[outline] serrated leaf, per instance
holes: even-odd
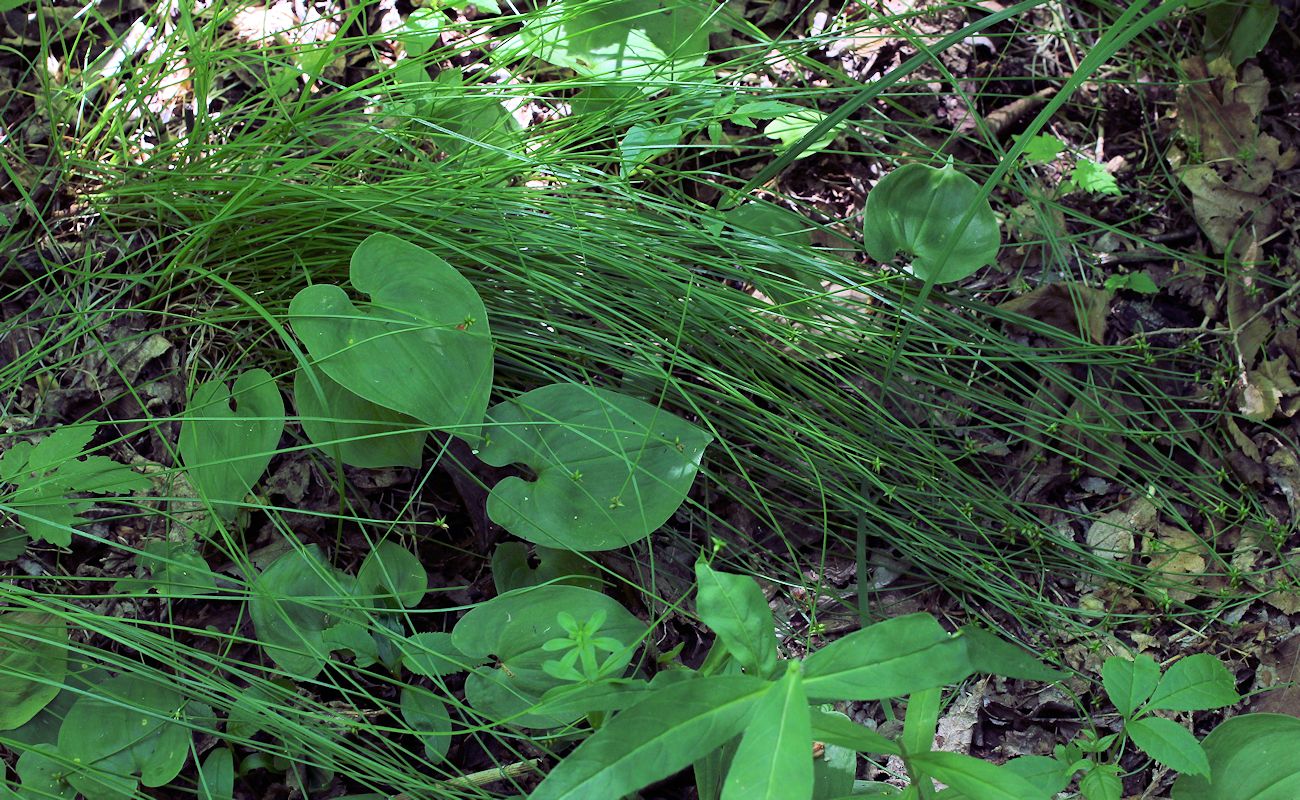
[[[810,756],[811,738],[808,701],[802,689],[801,672],[798,663],[789,663],[790,668],[781,679],[773,683],[754,705],[749,723],[732,760],[721,795],[721,800],[781,800],[810,797],[813,786],[813,764]]]
[[[1059,154],[1065,150],[1065,145],[1060,139],[1053,135],[1040,133],[1031,138],[1022,153],[1022,158],[1031,163],[1048,163],[1054,161]],[[1018,140],[1019,136],[1013,137]]]
[[[487,506],[488,517],[518,537],[544,546],[583,551],[615,549],[641,540],[665,523],[683,502],[698,471],[704,450],[713,437],[669,412],[639,400],[607,390],[575,384],[556,384],[536,389],[490,409],[479,458],[493,466],[523,463],[537,475],[531,482],[515,476],[502,479],[490,491]]]
[[[965,678],[972,671],[962,637],[951,637],[930,614],[916,613],[884,621],[845,636],[807,657],[804,663],[804,687],[811,700],[818,703],[842,700],[875,700],[906,695],[916,691],[945,686]]]
[[[1145,717],[1126,724],[1125,728],[1134,744],[1158,762],[1180,773],[1209,776],[1210,766],[1205,752],[1194,736],[1184,727],[1171,720],[1157,717]]]
[[[750,674],[765,678],[773,676],[777,666],[777,647],[772,614],[761,589],[752,577],[731,574],[713,570],[704,561],[698,561],[695,568],[698,589],[697,600],[697,612],[703,621],[722,641],[733,657]]]
[[[1146,705],[1148,709],[1179,711],[1211,710],[1234,704],[1240,700],[1233,676],[1219,660],[1210,654],[1202,653],[1183,658],[1168,668]]]
[[[1068,185],[1089,193],[1119,196],[1122,192],[1118,186],[1115,176],[1106,170],[1104,165],[1092,160],[1081,158],[1076,163],[1067,181]]]
[[[771,684],[750,676],[730,675],[694,679],[669,686],[615,716],[561,761],[534,791],[529,800],[591,800],[595,798],[619,798],[682,769],[739,734],[750,718],[755,705],[767,692]]]
[[[1112,656],[1105,661],[1102,668],[1103,687],[1111,701],[1122,716],[1127,718],[1150,697],[1160,681],[1160,668],[1153,658],[1144,654],[1137,654],[1132,662],[1119,656]]]

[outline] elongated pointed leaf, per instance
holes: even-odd
[[[930,614],[919,613],[887,620],[843,637],[805,659],[805,689],[812,702],[827,702],[839,700],[874,700],[900,696],[957,682],[972,673],[963,638],[949,635]]]
[[[1147,704],[1147,708],[1180,711],[1190,711],[1220,708],[1240,701],[1233,676],[1219,660],[1210,654],[1203,653],[1186,657],[1176,662],[1167,669]]]
[[[978,625],[971,624],[962,627],[961,632],[967,643],[968,656],[975,672],[1017,678],[1050,682],[1058,681],[1068,677],[1067,673],[1050,668],[1027,650],[1002,638]]]
[[[432,253],[389,234],[377,233],[366,239],[353,254],[348,275],[353,288],[371,297],[371,303],[357,307],[342,288],[321,283],[299,291],[289,307],[295,330],[321,369],[341,386],[368,401],[416,419],[434,428],[450,430],[471,440],[476,438],[488,400],[493,374],[492,344],[486,311],[474,287],[447,262]]]
[[[816,740],[834,744],[849,748],[857,752],[879,754],[901,755],[902,751],[897,743],[869,728],[849,720],[847,716],[837,712],[825,712],[814,710],[811,716],[812,734]]]
[[[540,545],[580,551],[610,550],[636,542],[663,525],[682,503],[696,475],[711,436],[669,412],[639,400],[610,391],[576,384],[555,384],[534,390],[492,408],[479,458],[494,466],[522,463],[537,473],[534,482],[508,476],[493,487],[487,502],[487,515],[511,533]]]
[[[233,518],[240,503],[264,473],[275,451],[284,427],[284,402],[272,376],[264,369],[254,369],[243,373],[235,380],[232,393],[221,380],[198,385],[186,409],[179,435],[179,452],[193,487],[212,504],[216,513],[227,520]]]
[[[1144,654],[1138,654],[1131,662],[1119,656],[1112,656],[1105,661],[1102,668],[1103,686],[1109,698],[1121,715],[1127,718],[1150,697],[1160,680],[1160,668],[1153,658]]]
[[[970,756],[952,752],[932,751],[908,757],[929,776],[956,789],[971,800],[1050,800],[1052,794],[1013,771]]]
[[[1125,728],[1133,742],[1156,761],[1180,773],[1210,776],[1210,766],[1205,751],[1190,731],[1172,720],[1156,717],[1145,717],[1127,724]]]
[[[772,684],[767,691],[756,703],[749,723],[733,758],[723,788],[721,800],[806,800],[811,797],[813,782],[812,742],[809,718],[809,706],[802,685],[800,664],[794,663],[780,680]]]
[[[748,673],[762,677],[771,677],[777,666],[777,651],[773,617],[763,592],[752,577],[715,571],[701,560],[695,566],[697,581],[697,612],[703,621],[722,641],[735,659]]]
[[[596,798],[617,798],[678,772],[744,730],[755,705],[771,687],[767,682],[749,676],[729,675],[695,679],[671,685],[613,718],[559,763],[530,796],[530,800],[592,800]]]

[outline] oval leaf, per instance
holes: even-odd
[[[1145,717],[1127,724],[1125,728],[1133,742],[1156,761],[1180,773],[1209,776],[1210,768],[1206,754],[1197,740],[1188,730],[1172,720],[1156,717]]]
[[[886,175],[868,194],[865,209],[864,245],[869,255],[878,261],[890,261],[900,251],[913,256],[912,273],[922,280],[943,283],[961,280],[994,260],[1000,244],[1000,232],[997,220],[986,198],[981,197],[981,186],[951,166],[935,168],[920,164],[908,164]]]
[[[1168,668],[1147,703],[1147,708],[1180,711],[1190,711],[1214,709],[1230,705],[1240,700],[1233,676],[1218,659],[1207,653],[1200,653],[1183,658]]]
[[[719,572],[712,569],[702,561],[695,563],[698,590],[697,611],[702,620],[721,640],[735,659],[748,673],[762,677],[771,677],[777,666],[777,650],[772,613],[761,589],[752,577]]]
[[[962,637],[949,635],[930,614],[916,613],[884,621],[845,636],[809,656],[804,663],[804,688],[815,703],[843,700],[875,700],[901,696],[926,689],[942,687],[963,679],[972,672]]]
[[[67,670],[67,649],[68,633],[66,621],[47,613],[27,611],[0,614],[0,731],[12,730],[26,724],[57,696]]]
[[[529,800],[590,800],[594,798],[618,798],[682,769],[737,735],[746,725],[756,704],[768,691],[771,684],[754,677],[733,675],[694,679],[668,686],[618,715],[584,741],[547,776],[532,794]]]
[[[417,467],[421,464],[423,445],[428,434],[417,420],[369,401],[345,389],[322,371],[303,368],[296,373],[294,383],[294,396],[303,430],[311,442],[329,454],[337,453],[343,463],[357,468]],[[320,389],[310,381],[309,370],[313,373]]]
[[[264,369],[253,369],[241,374],[235,381],[232,394],[223,381],[212,381],[197,386],[186,408],[179,435],[179,455],[186,468],[191,485],[212,504],[216,513],[225,520],[233,518],[239,505],[265,471],[276,450],[285,423],[283,400],[272,376]]]
[[[534,482],[508,476],[492,487],[487,504],[488,517],[513,534],[540,545],[580,551],[595,551],[622,547],[642,539],[666,522],[682,503],[698,471],[703,453],[712,436],[670,413],[642,401],[605,390],[574,384],[555,384],[528,392],[491,408],[480,458],[492,466],[522,463],[537,473]]]
[[[344,576],[336,574],[316,545],[300,550],[291,550],[278,557],[252,584],[249,611],[263,648],[275,663],[294,676],[305,679],[316,677],[332,649],[323,635],[333,622],[331,615],[344,611],[346,597]]]
[[[234,787],[233,754],[229,748],[220,747],[213,750],[204,761],[198,775],[198,800],[233,800]]]
[[[437,696],[428,690],[419,687],[407,686],[402,689],[400,697],[400,708],[403,719],[423,745],[426,756],[434,763],[441,762],[445,757],[450,746],[452,725],[445,703]]]
[[[1127,718],[1150,697],[1160,681],[1160,668],[1153,658],[1144,654],[1138,654],[1131,662],[1119,656],[1113,656],[1105,660],[1102,669],[1103,686],[1109,698],[1121,715]]]
[[[1201,776],[1188,775],[1180,776],[1173,786],[1171,797],[1175,800],[1292,800],[1300,795],[1300,762],[1294,755],[1300,751],[1300,718],[1277,714],[1247,714],[1226,720],[1212,731],[1201,743],[1207,755],[1212,782]]]
[[[396,543],[389,541],[380,542],[368,555],[357,572],[357,591],[359,595],[374,596],[380,601],[389,600],[404,608],[412,608],[418,605],[428,590],[428,575],[417,557]]]
[[[300,291],[289,306],[294,328],[321,369],[345,389],[373,403],[414,418],[434,428],[448,429],[468,438],[475,438],[487,405],[493,374],[492,344],[486,311],[474,287],[442,258],[389,234],[377,233],[366,239],[353,254],[348,275],[353,288],[369,296],[372,302],[359,308],[337,285],[313,285]]]

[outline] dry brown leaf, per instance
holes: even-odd
[[[1071,334],[1084,336],[1099,344],[1103,343],[1107,316],[1114,292],[1068,283],[1053,283],[1043,285],[1025,294],[1000,304],[998,308],[1029,317],[1051,325]]]
[[[1147,545],[1151,568],[1161,573],[1162,584],[1160,588],[1166,591],[1171,599],[1180,602],[1186,602],[1199,594],[1200,584],[1199,578],[1204,575],[1207,563],[1203,554],[1207,549],[1203,540],[1194,533],[1173,526],[1161,525],[1156,529],[1154,537],[1148,540]]]
[[[1100,555],[1115,559],[1127,557],[1135,548],[1135,534],[1149,531],[1154,525],[1158,516],[1156,506],[1144,497],[1135,497],[1121,508],[1104,514],[1091,525],[1086,535],[1086,542],[1089,548]]]
[[[1250,707],[1250,712],[1265,713],[1279,713],[1300,717],[1300,635],[1294,633],[1271,650],[1260,653],[1260,665],[1256,670],[1253,690],[1266,692],[1255,697]]]

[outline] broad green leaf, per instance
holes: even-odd
[[[41,744],[57,744],[59,731],[73,703],[87,691],[107,680],[111,675],[102,669],[71,660],[67,663],[67,670],[62,679],[63,690],[33,718],[19,728],[4,732],[4,738],[30,746]]]
[[[1219,0],[1207,4],[1205,11],[1205,25],[1203,43],[1208,59],[1220,54],[1228,59],[1233,67],[1237,67],[1263,50],[1273,34],[1280,12],[1279,4],[1273,0]]]
[[[177,691],[146,678],[124,672],[95,688],[95,694],[81,697],[73,704],[59,733],[58,750],[83,769],[69,775],[69,782],[86,796],[105,800],[132,797],[139,776],[149,787],[165,784],[178,774],[188,754],[188,732],[179,720],[186,702]]]
[[[149,577],[123,579],[114,584],[114,592],[143,593],[154,591],[160,596],[180,599],[217,593],[216,576],[191,541],[150,540],[143,545],[137,559],[137,564]]]
[[[940,687],[959,681],[972,673],[962,636],[949,636],[930,614],[918,613],[887,620],[843,637],[805,659],[805,690],[815,703],[839,700],[874,700],[901,696],[925,689]]]
[[[528,547],[525,543],[512,541],[499,543],[493,553],[491,571],[495,587],[499,594],[540,584],[558,582],[599,591],[601,584],[589,559],[571,551],[540,546],[534,546],[539,566],[533,567],[529,565]]]
[[[418,605],[428,591],[429,585],[428,576],[418,557],[394,542],[384,540],[372,549],[359,568],[357,578],[357,594],[363,596],[376,596],[379,600],[392,599],[399,607],[412,608]]]
[[[798,662],[786,662],[789,668],[781,679],[772,683],[754,705],[751,717],[731,763],[722,791],[721,800],[780,800],[811,797],[813,785],[813,766],[810,750],[812,740],[809,719],[809,704],[802,687],[801,666]]]
[[[773,675],[777,667],[777,646],[774,620],[766,599],[756,581],[751,577],[715,571],[702,560],[695,565],[698,590],[697,599],[697,612],[702,620],[722,641],[732,655],[749,674],[767,678]]]
[[[58,695],[67,669],[67,651],[68,633],[66,621],[47,613],[31,611],[16,611],[0,614],[0,731],[9,731],[24,725],[34,717]]]
[[[212,750],[204,760],[198,774],[198,800],[234,800],[234,778],[233,755],[230,749],[222,746]]]
[[[1202,653],[1180,659],[1167,669],[1145,707],[1154,710],[1191,711],[1215,709],[1231,705],[1240,700],[1233,676],[1219,660],[1210,654]]]
[[[555,727],[571,722],[575,717],[563,718],[540,713],[528,713],[551,688],[569,683],[546,674],[543,664],[557,659],[557,655],[542,648],[549,641],[568,637],[556,618],[562,612],[573,614],[584,621],[599,611],[607,615],[599,634],[627,644],[629,648],[616,661],[619,671],[630,662],[636,646],[645,635],[647,626],[613,599],[599,593],[573,586],[547,585],[511,592],[477,606],[458,621],[452,632],[452,641],[456,648],[472,659],[495,658],[499,666],[474,669],[465,682],[466,699],[477,711],[497,719],[509,718],[514,725],[537,728]]]
[[[892,755],[901,755],[902,751],[896,742],[862,725],[852,722],[847,716],[837,712],[825,712],[814,710],[811,715],[812,734],[815,740],[848,748],[857,752]]]
[[[268,656],[287,672],[301,679],[310,679],[319,673],[332,648],[325,640],[324,632],[336,622],[336,617],[353,603],[346,578],[332,569],[318,546],[312,545],[300,550],[291,550],[282,555],[254,580],[251,587],[249,611],[259,639]]]
[[[412,673],[428,677],[439,677],[459,673],[479,665],[482,661],[468,656],[454,646],[452,634],[441,632],[421,632],[413,635],[398,643],[398,647],[401,653],[402,664]]]
[[[26,550],[29,538],[25,531],[15,527],[0,526],[0,561],[6,561],[15,559],[22,555]]]
[[[1128,719],[1149,698],[1160,682],[1160,668],[1153,658],[1144,654],[1137,654],[1132,662],[1117,655],[1106,659],[1102,668],[1103,687],[1111,701],[1122,716]]]
[[[576,384],[555,384],[536,389],[490,409],[479,458],[491,465],[525,464],[537,475],[534,481],[508,476],[492,487],[487,504],[488,517],[515,535],[540,545],[580,551],[610,550],[641,540],[665,523],[683,502],[696,475],[711,436],[669,412],[639,400],[610,391]]]
[[[462,154],[498,161],[501,157],[501,150],[511,151],[520,149],[522,142],[520,123],[506,109],[496,93],[501,91],[500,87],[466,85],[460,71],[455,69],[444,69],[435,77],[430,90],[431,105],[428,126],[421,128],[452,157]]]
[[[647,93],[655,91],[662,82],[688,80],[705,74],[705,59],[709,49],[710,9],[690,0],[622,0],[610,3],[593,3],[582,0],[554,0],[530,17],[516,38],[503,45],[497,58],[516,58],[528,54],[558,66],[572,69],[583,77],[616,80],[639,86]]]
[[[543,696],[539,713],[554,717],[570,717],[598,712],[618,711],[640,702],[658,687],[641,680],[614,680],[597,683],[570,684],[554,687]],[[661,683],[665,687],[671,682]]]
[[[24,750],[18,760],[16,770],[21,782],[21,789],[18,796],[24,800],[74,800],[77,793],[65,777],[70,771],[70,765],[66,756],[62,756],[53,744],[40,744],[30,749]]]
[[[1173,786],[1171,797],[1175,800],[1293,800],[1300,796],[1300,760],[1295,757],[1300,751],[1300,719],[1288,715],[1252,713],[1230,718],[1214,729],[1201,743],[1208,757],[1211,780],[1193,775],[1180,776]]]
[[[302,368],[295,374],[294,396],[303,430],[311,442],[328,454],[337,452],[343,463],[357,468],[418,467],[422,459],[422,452],[427,433],[415,419],[371,402],[345,389],[321,370]],[[315,375],[320,391],[312,383],[308,371]]]
[[[440,8],[423,7],[413,9],[403,24],[391,31],[391,35],[404,45],[407,54],[413,58],[425,54],[431,49],[439,45],[441,34],[449,21]]]
[[[1208,777],[1210,768],[1206,754],[1197,740],[1187,729],[1171,720],[1157,717],[1145,717],[1126,724],[1125,728],[1133,743],[1158,762],[1180,773],[1204,775]]]
[[[432,763],[439,763],[445,758],[450,745],[452,725],[445,703],[436,695],[426,689],[414,686],[404,686],[401,692],[399,704],[403,719],[423,745],[425,754]]]
[[[963,754],[939,751],[909,755],[909,761],[916,764],[925,774],[955,789],[970,800],[1049,800],[1053,795],[1013,771]]]
[[[827,800],[852,793],[855,782],[858,755],[854,750],[834,744],[822,742],[824,749],[819,757],[814,749],[813,768],[814,782],[813,787],[812,800]]]
[[[961,627],[961,635],[966,640],[968,657],[974,672],[1038,681],[1054,682],[1068,677],[1066,673],[1050,668],[1028,651],[975,624]]]
[[[780,144],[775,151],[779,153],[788,150],[803,139],[819,124],[826,118],[827,114],[813,109],[805,109],[783,114],[771,120],[764,128],[764,135],[768,138],[778,140]],[[797,159],[803,159],[823,150],[833,143],[840,126],[836,125],[829,129],[799,153]]]
[[[619,147],[621,163],[621,174],[626,177],[630,175],[641,165],[675,149],[679,144],[686,128],[681,122],[652,123],[637,123],[631,126],[620,142]]]
[[[284,425],[283,400],[272,376],[263,368],[243,372],[235,381],[232,392],[221,379],[198,385],[186,407],[179,435],[179,452],[192,486],[213,505],[214,511],[225,520],[233,518],[244,498],[263,474],[276,450]]]
[[[1123,792],[1121,779],[1118,773],[1118,767],[1113,764],[1097,764],[1083,775],[1079,782],[1080,790],[1086,800],[1121,800]]]
[[[362,242],[352,254],[349,276],[352,288],[371,297],[371,303],[357,307],[340,286],[322,284],[306,287],[295,296],[289,308],[295,329],[320,369],[350,392],[378,405],[406,415],[434,428],[450,430],[468,439],[475,439],[487,405],[493,374],[492,344],[486,311],[474,287],[442,258],[390,234],[376,233]]]
[[[747,724],[756,703],[769,691],[770,683],[749,676],[731,675],[701,678],[674,684],[615,716],[560,762],[532,793],[529,800],[592,800],[596,798],[619,798],[682,769],[739,734]]]
[[[921,164],[908,164],[889,173],[868,193],[865,210],[864,245],[868,254],[877,261],[888,262],[900,251],[912,256],[911,272],[922,280],[945,283],[963,279],[994,260],[999,249],[1000,233],[998,222],[986,198],[982,198],[980,186],[950,165],[937,169]]]

